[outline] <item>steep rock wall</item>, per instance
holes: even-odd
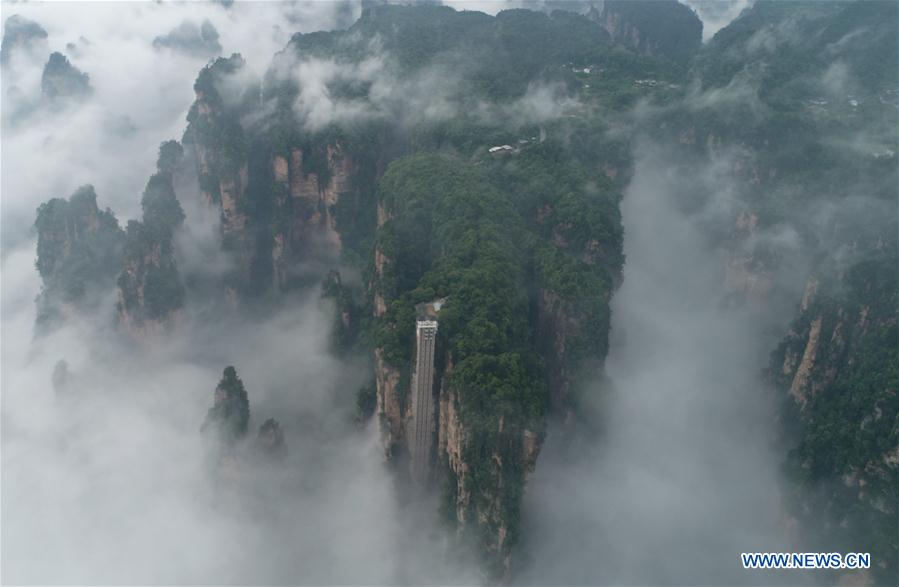
[[[466,426],[459,412],[463,408],[461,394],[452,387],[453,360],[447,355],[444,371],[439,383],[437,419],[437,461],[444,469],[448,486],[444,488],[444,514],[451,515],[455,522],[457,538],[464,543],[472,533],[486,538],[485,547],[492,562],[491,573],[494,579],[504,582],[511,578],[513,559],[510,541],[510,514],[515,505],[503,489],[519,486],[520,480],[515,477],[528,475],[534,471],[542,440],[538,433],[526,428],[509,429],[504,418],[500,416],[495,430],[489,432],[494,441],[484,460],[474,456],[480,449],[473,444],[483,441],[483,431],[473,430]],[[492,480],[491,489],[486,491],[481,483],[475,483],[472,478],[472,462],[480,461],[479,476],[488,475]]]
[[[35,227],[38,236],[36,267],[42,279],[42,290],[38,300],[37,325],[39,331],[46,330],[79,311],[93,308],[98,301],[98,296],[113,286],[115,275],[122,263],[124,234],[111,210],[101,211],[97,205],[97,196],[92,186],[82,186],[69,199],[55,198],[41,205],[38,210]]]
[[[184,222],[185,216],[175,194],[173,172],[180,164],[181,147],[175,143],[177,156],[173,162],[162,155],[166,146],[172,147],[172,143],[164,143],[157,166],[159,170],[149,180],[142,199],[143,221],[129,221],[126,231],[124,266],[118,278],[116,313],[118,325],[136,338],[143,338],[170,330],[180,322],[183,314],[185,291],[178,268],[175,254],[174,237]]]
[[[332,137],[294,137],[292,145],[276,147],[268,134],[244,130],[240,122],[240,111],[223,104],[212,82],[202,84],[200,75],[184,141],[192,148],[199,178],[201,198],[209,205],[219,207],[222,244],[234,259],[235,269],[225,285],[235,299],[267,291],[288,289],[303,278],[301,264],[314,259],[336,260],[344,249],[337,209],[349,209],[349,215],[356,214],[360,205],[360,193],[370,188],[371,166],[357,164],[343,140]],[[230,68],[242,69],[242,62],[230,61],[226,65],[211,66],[210,77],[225,76]]]
[[[602,4],[602,9],[591,8],[588,17],[598,22],[609,34],[612,40],[645,55],[662,57],[685,64],[696,53],[700,50],[702,41],[702,22],[690,8],[673,0],[654,0],[639,2],[630,2],[618,0],[605,0]]]
[[[118,279],[116,311],[117,322],[120,328],[137,339],[145,339],[174,329],[182,320],[184,291],[179,278],[170,241],[156,241],[145,225],[131,221],[128,226],[128,240],[125,265]]]
[[[895,545],[896,489],[899,484],[899,433],[895,423],[899,417],[899,308],[895,275],[896,253],[885,248],[876,257],[855,263],[844,271],[823,273],[810,279],[801,303],[799,315],[771,359],[769,373],[787,408],[782,411],[786,440],[794,446],[787,463],[790,475],[799,482],[794,495],[799,526],[811,541],[826,535],[826,543],[832,548],[854,546],[873,555],[870,580],[882,581],[894,576],[899,568],[899,553]]]

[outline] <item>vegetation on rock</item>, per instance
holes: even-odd
[[[88,74],[82,72],[70,63],[67,57],[55,51],[50,56],[48,61],[44,68],[41,80],[41,87],[43,96],[50,101],[58,103],[68,99],[84,99],[93,93]]]
[[[72,310],[85,309],[93,306],[98,300],[98,295],[111,288],[115,274],[122,262],[124,234],[110,209],[101,212],[97,205],[97,197],[93,187],[88,185],[80,187],[69,199],[55,198],[38,207],[35,227],[38,237],[36,266],[43,282],[42,292],[38,300],[38,326],[42,328],[56,324]]]
[[[214,403],[208,412],[201,428],[202,432],[212,434],[225,445],[231,445],[245,436],[247,432],[250,414],[247,392],[242,381],[233,366],[228,366],[224,369],[222,377],[214,392]]]

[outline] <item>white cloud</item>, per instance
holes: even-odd
[[[71,61],[90,76],[95,95],[84,104],[53,113],[40,104],[40,76],[47,54],[23,59],[3,75],[2,164],[2,380],[2,581],[12,583],[205,583],[420,583],[424,577],[462,584],[477,581],[465,568],[441,560],[443,545],[436,530],[436,504],[400,503],[373,428],[358,430],[352,422],[356,391],[370,373],[364,364],[338,359],[327,350],[333,310],[313,289],[265,319],[217,315],[215,321],[201,315],[206,308],[191,305],[180,331],[162,344],[134,344],[112,331],[113,291],[95,316],[76,318],[50,336],[31,340],[40,279],[34,267],[35,239],[30,230],[38,204],[52,197],[68,197],[81,183],[95,184],[101,207],[112,206],[121,222],[139,216],[140,195],[155,166],[159,142],[182,136],[193,95],[192,86],[204,60],[152,48],[152,39],[187,19],[209,19],[219,32],[224,54],[242,52],[252,73],[262,73],[295,30],[310,31],[347,23],[347,7],[336,3],[237,3],[229,8],[207,3],[3,4],[4,16],[17,12],[40,23],[49,33],[48,50],[65,51],[66,43],[77,42]],[[224,365],[235,364],[250,393],[252,435],[266,417],[277,417],[285,430],[290,454],[283,466],[264,467],[245,457],[231,476],[210,474],[199,429]],[[215,217],[201,212],[192,187],[178,190],[189,219],[178,245],[182,269],[195,275],[224,270],[230,261],[216,250]],[[72,397],[56,397],[50,378],[60,358],[70,363]],[[375,76],[363,63],[360,73]]]

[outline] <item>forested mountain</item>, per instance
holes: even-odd
[[[896,577],[899,546],[896,532],[899,430],[895,348],[899,345],[897,291],[897,146],[899,69],[895,68],[899,28],[895,2],[823,3],[758,2],[713,38],[692,64],[692,73],[701,85],[700,107],[694,102],[659,115],[660,127],[701,157],[727,156],[738,181],[736,222],[728,235],[726,225],[712,228],[729,242],[728,272],[735,290],[767,300],[792,280],[804,285],[795,320],[771,358],[769,376],[783,401],[782,422],[785,469],[792,484],[790,509],[816,542],[878,553],[870,575],[887,584]],[[796,231],[791,253],[760,235],[786,227]]]
[[[404,463],[409,444],[416,304],[444,297],[437,364],[439,438],[433,448],[439,468],[436,483],[446,495],[444,512],[462,532],[467,528],[483,548],[491,577],[508,573],[511,550],[517,540],[520,500],[527,470],[533,468],[550,404],[563,412],[575,409],[579,381],[598,374],[607,348],[608,302],[621,271],[621,229],[617,206],[628,163],[621,145],[553,113],[545,120],[516,121],[517,102],[543,100],[576,84],[570,63],[593,64],[609,48],[606,36],[596,23],[570,13],[503,12],[496,18],[439,7],[380,6],[369,10],[346,32],[294,36],[262,81],[260,94],[223,93],[244,68],[239,56],[217,60],[201,73],[184,143],[195,150],[203,196],[221,208],[223,243],[239,260],[229,286],[236,297],[248,299],[297,286],[305,278],[291,270],[310,257],[351,260],[366,274],[364,344],[375,353],[374,412],[382,421],[383,444],[389,457]],[[305,104],[323,84],[338,115],[323,126],[315,105]],[[331,70],[318,79],[295,74],[323,59]],[[238,126],[239,119],[266,109],[269,114],[252,127]],[[438,112],[427,111],[434,99],[443,103]],[[490,154],[489,149],[507,143],[514,145]],[[549,56],[535,47],[555,47]],[[372,54],[372,39],[381,46]]]
[[[620,204],[632,178],[638,150],[648,143],[670,154],[672,172],[696,184],[676,197],[679,209],[704,212],[695,228],[720,258],[725,308],[786,304],[794,314],[789,330],[780,331],[765,377],[776,393],[789,516],[820,550],[870,551],[875,561],[864,581],[888,584],[897,577],[899,460],[899,337],[896,272],[899,99],[899,19],[895,2],[757,2],[703,46],[702,24],[690,8],[673,1],[607,2],[581,10],[503,10],[495,16],[430,4],[367,6],[349,29],[295,34],[259,77],[240,54],[212,59],[199,73],[181,141],[165,141],[141,199],[142,217],[121,228],[111,210],[99,211],[92,186],[39,207],[36,227],[41,332],[116,296],[114,319],[122,336],[152,348],[196,321],[238,313],[269,316],[297,293],[321,286],[336,307],[334,350],[343,361],[364,360],[369,382],[357,393],[357,420],[377,426],[381,455],[410,492],[437,493],[454,550],[472,549],[488,583],[515,579],[522,537],[522,499],[551,424],[567,432],[598,427],[593,417],[606,392],[604,363],[610,347],[611,301],[627,272]],[[244,441],[251,413],[244,383],[227,367],[203,426],[230,447]],[[194,208],[212,211],[225,268],[214,280],[191,274],[181,246]],[[91,96],[90,80],[59,53],[52,54],[41,84],[48,99]],[[219,34],[208,22],[185,25],[155,39],[155,48],[218,55]],[[2,56],[44,31],[32,22],[8,20]],[[286,452],[282,425],[271,419],[260,427],[257,443],[272,455]],[[422,383],[421,325],[426,319],[435,325],[431,386]],[[424,483],[411,482],[409,470],[423,442],[429,465]],[[433,429],[421,433],[418,388],[427,389]],[[709,168],[730,188],[725,197],[698,179]]]

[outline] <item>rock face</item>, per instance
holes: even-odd
[[[540,434],[526,428],[507,426],[504,417],[500,417],[495,429],[487,431],[473,429],[471,424],[466,425],[461,416],[460,394],[451,385],[453,367],[451,357],[447,357],[438,392],[436,463],[442,467],[446,477],[444,512],[453,518],[459,541],[475,540],[478,535],[489,563],[486,570],[495,580],[508,581],[511,576],[513,540],[509,540],[511,535],[518,532],[517,522],[512,520],[517,514],[517,503],[507,492],[515,492],[535,468],[541,441]],[[486,473],[490,478],[489,482],[482,478]],[[489,464],[485,471],[484,461]]]
[[[222,182],[238,184],[241,171],[241,159],[244,135],[241,125],[235,118],[239,115],[237,99],[230,94],[227,103],[220,94],[219,89],[242,72],[245,63],[240,55],[235,54],[228,58],[218,58],[203,69],[194,85],[196,99],[188,115],[188,124],[183,143],[195,150],[201,193],[208,203],[221,203],[221,191]]]
[[[627,180],[628,158],[606,141],[606,129],[587,128],[584,109],[522,129],[465,112],[524,103],[533,87],[605,54],[608,38],[644,54],[685,64],[700,47],[701,24],[689,9],[672,0],[636,3],[608,0],[587,19],[569,12],[505,11],[495,18],[479,13],[458,14],[448,7],[370,6],[350,32],[295,35],[262,81],[250,76],[240,55],[215,60],[200,72],[183,142],[197,168],[200,197],[218,212],[222,246],[234,264],[221,286],[236,304],[317,281],[338,256],[362,271],[368,299],[357,307],[336,271],[325,277],[324,293],[336,301],[335,340],[346,349],[365,327],[374,366],[373,385],[365,390],[361,412],[376,414],[388,459],[428,458],[428,472],[417,481],[444,489],[444,512],[463,542],[479,545],[489,580],[509,579],[519,528],[521,495],[539,454],[546,421],[553,412],[576,425],[582,378],[599,379],[608,345],[609,299],[622,270],[619,189]],[[801,431],[796,470],[814,480],[834,480],[824,505],[806,511],[839,513],[835,525],[847,531],[846,552],[867,544],[858,512],[876,521],[875,558],[895,567],[895,557],[878,545],[894,544],[897,449],[896,416],[896,284],[878,276],[892,275],[897,260],[890,258],[810,283],[798,319],[773,360],[772,374]],[[87,297],[88,283],[77,278],[96,270],[98,284],[120,268],[118,318],[123,327],[139,335],[177,325],[185,296],[172,241],[184,218],[172,181],[182,164],[182,145],[172,141],[162,144],[158,165],[144,192],[142,221],[129,222],[126,239],[111,214],[98,211],[95,196],[47,203],[38,214],[38,268],[44,281],[43,301],[72,305]],[[646,117],[665,116],[654,131],[670,132],[680,155],[707,158],[723,154],[734,170],[726,177],[753,187],[752,205],[717,229],[727,251],[727,286],[734,292],[764,301],[773,267],[751,245],[773,221],[764,203],[791,204],[772,184],[793,166],[792,184],[809,187],[808,154],[830,143],[824,135],[805,142],[787,134],[813,125],[788,125],[779,117],[760,127],[756,115],[773,109],[735,101],[720,108],[647,108]],[[435,125],[395,108],[404,96],[373,96],[385,88],[365,79],[372,39],[396,60],[372,77],[397,76],[397,87],[414,89],[436,63],[459,74],[464,91],[449,98],[453,117]],[[233,367],[226,368],[202,428],[228,448],[246,435],[249,423],[248,395]],[[348,70],[321,87],[339,111],[373,110],[323,125],[296,111],[305,80],[296,77],[297,65],[318,58]],[[450,300],[428,353],[435,384],[421,388],[411,367],[421,342],[415,338],[416,304],[445,297]],[[56,53],[45,70],[44,92],[52,100],[90,94],[89,79]],[[154,42],[155,46],[207,55],[220,50],[215,30],[186,24]],[[783,67],[827,50],[844,59],[839,27],[804,36],[829,42],[790,60],[775,52],[756,73],[787,80]],[[729,50],[725,33],[705,57],[738,55],[737,63],[698,69],[704,89],[727,86],[744,68],[746,51]],[[892,163],[871,161],[857,167],[852,191],[873,193],[860,178],[887,178],[893,191]],[[846,11],[872,11],[863,22],[895,27],[895,3],[855,3]],[[256,442],[265,453],[283,454],[285,437],[277,420],[265,421]],[[8,22],[3,52],[10,46],[47,37],[29,23]],[[480,156],[497,137],[512,142],[522,136],[502,157]],[[789,4],[757,2],[749,15]],[[752,27],[743,27],[746,49],[758,40]],[[791,162],[769,137],[791,144]],[[427,439],[415,440],[416,422],[424,421]],[[861,59],[890,69],[890,59]],[[412,391],[434,394],[415,403]],[[866,74],[868,85],[885,76]],[[425,418],[412,413],[427,404]]]
[[[184,290],[175,259],[173,239],[185,218],[173,188],[173,175],[181,164],[182,148],[176,141],[168,141],[161,146],[157,172],[148,181],[142,199],[143,217],[141,221],[130,221],[123,232],[110,209],[102,212],[97,208],[96,195],[92,186],[80,187],[69,200],[55,199],[48,201],[38,209],[35,225],[38,234],[37,267],[43,281],[43,288],[38,300],[38,330],[47,329],[76,312],[96,308],[103,294],[117,284],[116,316],[119,325],[132,334],[139,335],[163,331],[174,326],[184,302]]]
[[[222,378],[215,389],[213,406],[209,410],[200,431],[211,435],[224,446],[231,446],[247,434],[250,412],[247,392],[233,365],[229,366],[224,369]],[[276,422],[266,429],[266,433],[281,431]]]
[[[324,280],[322,286],[322,297],[334,300],[336,307],[334,323],[332,330],[332,339],[335,349],[339,352],[346,352],[357,342],[361,323],[360,309],[354,299],[351,289],[342,283],[340,272],[331,269]]]
[[[173,176],[181,161],[181,146],[170,140],[161,146],[157,172],[149,180],[142,199],[143,217],[142,221],[130,221],[123,232],[111,210],[100,211],[96,202],[97,197],[92,186],[80,187],[69,200],[53,199],[39,206],[35,226],[38,236],[36,266],[44,284],[38,300],[37,329],[43,332],[77,312],[96,310],[103,295],[117,285],[116,315],[119,325],[132,334],[141,335],[165,330],[173,327],[183,305],[184,289],[176,264],[173,237],[185,219],[173,187]]]
[[[725,246],[727,251],[724,272],[724,287],[732,299],[745,301],[760,307],[766,303],[775,286],[772,268],[771,255],[766,255],[764,248],[753,244],[757,236],[759,219],[755,213],[745,210],[736,217],[733,232]]]
[[[207,19],[198,26],[195,22],[187,20],[165,35],[158,36],[153,41],[153,47],[159,49],[169,49],[181,52],[188,55],[207,58],[216,56],[221,52],[222,48],[219,42],[219,33],[211,22]]]
[[[67,57],[57,52],[53,52],[44,68],[41,80],[41,88],[43,97],[51,103],[60,104],[68,100],[81,100],[87,98],[93,93],[88,74],[82,72],[70,63]]]
[[[887,266],[882,261],[856,264],[838,281],[827,284],[825,292],[820,292],[819,278],[810,278],[800,308],[800,314],[773,357],[772,373],[779,385],[788,392],[801,411],[808,410],[820,395],[834,386],[836,381],[860,359],[871,338],[888,336],[899,320],[899,311],[893,303],[897,295],[888,289],[894,280],[886,272],[878,273]],[[850,289],[851,295],[839,295],[837,287]]]
[[[257,435],[256,442],[257,447],[262,454],[267,458],[276,459],[281,459],[287,456],[287,449],[284,437],[284,433],[278,421],[273,418],[269,418],[260,427]]]
[[[606,309],[611,297],[611,291],[600,292],[601,298],[590,303],[562,296],[551,288],[544,287],[537,290],[535,294],[536,333],[537,345],[544,362],[551,401],[556,411],[567,420],[577,411],[577,388],[584,378],[592,378],[601,375],[603,362],[608,348],[608,313]]]
[[[608,48],[608,35],[583,16],[561,11],[548,15],[515,9],[495,18],[441,7],[369,7],[349,34],[295,35],[261,81],[251,78],[240,55],[215,60],[199,74],[183,143],[196,162],[201,198],[219,212],[222,248],[230,255],[233,269],[221,286],[237,304],[249,304],[295,287],[318,282],[337,257],[361,270],[367,296],[356,309],[337,273],[325,278],[325,293],[336,300],[335,340],[344,346],[363,329],[374,360],[373,384],[359,394],[360,413],[376,413],[387,457],[405,466],[412,450],[417,448],[421,485],[440,486],[450,494],[444,510],[464,543],[472,537],[485,553],[491,579],[509,577],[525,478],[537,460],[549,405],[573,411],[579,378],[602,365],[605,354],[609,296],[620,271],[620,229],[615,182],[625,175],[626,157],[593,153],[594,140],[575,158],[553,133],[541,127],[530,165],[514,165],[531,147],[515,148],[516,156],[473,162],[485,132],[511,132],[462,115],[450,125],[419,120],[417,113],[395,112],[395,99],[353,72],[325,82],[330,99],[354,112],[361,104],[373,108],[363,116],[323,123],[303,107],[316,82],[295,75],[305,60],[330,59],[355,67],[374,37],[396,56],[396,76],[413,81],[433,62],[452,61],[479,97],[520,99],[551,67],[557,73]],[[412,402],[415,304],[449,298],[447,329],[442,322],[433,347],[433,397]],[[465,56],[463,37],[478,41],[490,55],[516,55],[517,68]],[[377,195],[389,170],[416,152],[396,186],[403,196]],[[557,39],[551,57],[534,51],[533,35]],[[506,176],[520,186],[542,184],[525,198],[498,178]],[[421,36],[435,50],[419,56],[407,40]],[[550,209],[544,222],[534,220],[533,199]],[[418,422],[428,431],[424,442],[410,444]],[[446,151],[464,153],[457,158],[431,155]],[[528,174],[535,168],[547,170],[538,179]],[[413,418],[413,407],[423,407],[427,413]],[[459,97],[461,111],[472,103]]]
[[[380,420],[381,439],[388,456],[392,455],[397,447],[401,447],[405,437],[405,422],[411,414],[409,413],[408,406],[404,408],[399,392],[400,370],[384,360],[384,354],[382,349],[376,348],[374,352],[376,387],[376,403],[375,412]]]
[[[7,65],[10,61],[15,51],[29,51],[46,46],[47,32],[38,23],[17,15],[13,15],[5,20],[3,39],[0,48],[0,64]]]
[[[184,214],[175,194],[173,184],[173,174],[180,161],[180,146],[172,140],[161,145],[157,172],[149,180],[142,199],[143,221],[129,221],[126,231],[124,266],[118,278],[117,318],[120,326],[132,334],[140,336],[169,330],[175,326],[184,303],[184,288],[177,266],[173,241],[175,233],[183,224]]]
[[[881,561],[871,568],[878,577],[894,577],[899,564],[895,547],[896,489],[899,484],[899,369],[899,288],[894,271],[898,260],[894,251],[882,250],[875,257],[855,263],[847,271],[811,279],[802,302],[799,316],[771,359],[770,374],[779,392],[792,409],[786,411],[785,422],[789,440],[797,444],[789,463],[791,473],[818,491],[799,494],[797,511],[802,527],[808,536],[827,535],[834,545],[854,545]]]
[[[624,261],[620,249],[622,238],[616,212],[612,207],[606,213],[610,220],[606,226],[584,223],[581,212],[585,203],[564,208],[561,203],[545,204],[536,211],[534,220],[547,240],[540,253],[535,288],[532,297],[536,346],[543,360],[552,406],[566,420],[577,411],[577,391],[583,379],[595,379],[601,375],[604,358],[608,352],[609,304],[612,292],[619,285]],[[575,269],[579,281],[573,284],[570,273],[559,273],[555,267],[564,263]],[[621,172],[621,180],[626,180],[630,173]]]
[[[383,348],[377,346],[374,351],[376,395],[375,413],[379,416],[381,437],[388,456],[394,452],[394,447],[402,446],[405,436],[405,422],[411,415],[411,411],[403,406],[399,391],[400,370],[385,359]],[[372,297],[372,311],[375,318],[384,318],[387,308],[385,300],[384,285],[385,273],[388,269],[389,260],[382,250],[382,246],[376,243],[374,254],[374,273],[369,285],[369,290]],[[377,228],[380,230],[390,218],[385,206],[379,202],[377,209]]]
[[[511,577],[513,549],[519,538],[519,507],[527,475],[535,466],[549,409],[574,410],[579,379],[602,365],[607,345],[603,328],[610,288],[620,267],[620,229],[614,209],[614,188],[608,183],[597,183],[589,196],[582,191],[582,181],[546,196],[546,214],[534,222],[510,206],[515,194],[494,189],[487,178],[498,169],[481,167],[449,156],[422,154],[398,159],[381,179],[376,216],[378,228],[371,256],[369,291],[374,322],[376,406],[387,456],[404,465],[408,456],[412,480],[416,486],[439,485],[444,493],[443,513],[456,530],[459,543],[476,543],[484,556],[486,573],[493,581]],[[553,182],[577,175],[561,168]],[[490,165],[505,166],[505,161],[490,157]],[[530,240],[532,246],[510,246]]]
[[[588,16],[600,23],[609,34],[614,42],[619,43],[642,54],[670,59],[682,63],[688,62],[691,57],[698,52],[702,44],[702,22],[690,8],[674,0],[653,0],[634,2],[623,0],[604,0],[602,10],[592,9]]]
[[[288,156],[274,155],[272,163],[272,172],[275,179],[276,205],[277,217],[289,219],[283,228],[274,232],[273,239],[281,245],[277,256],[273,256],[277,286],[288,284],[290,264],[301,258],[313,248],[327,257],[335,258],[340,254],[342,243],[336,220],[336,209],[342,197],[350,191],[352,163],[340,142],[319,146],[310,146],[305,149],[296,147],[291,148]]]
[[[704,188],[717,196],[720,185],[729,185],[732,195],[707,226],[709,238],[720,248],[728,302],[770,315],[788,294],[799,306],[791,326],[771,358],[768,371],[782,406],[779,417],[784,435],[783,457],[795,490],[788,501],[798,531],[811,541],[826,535],[828,548],[844,547],[879,553],[882,564],[871,572],[874,581],[895,582],[898,557],[895,538],[896,432],[896,256],[895,202],[897,170],[872,153],[861,157],[841,146],[804,156],[844,132],[863,132],[896,150],[896,136],[867,131],[861,122],[836,131],[827,121],[841,117],[847,92],[816,89],[779,101],[786,89],[823,76],[835,64],[860,76],[853,91],[883,96],[865,113],[884,127],[895,127],[896,108],[887,109],[884,88],[896,82],[896,3],[807,4],[759,1],[714,36],[691,63],[690,71],[708,94],[741,84],[764,89],[751,99],[738,99],[726,108],[687,100],[683,119],[667,113],[657,128],[674,150],[685,156],[684,175],[717,164],[715,184]],[[833,221],[826,229],[810,219],[821,206],[833,206]],[[871,195],[864,212],[854,206],[851,195],[860,189]],[[800,299],[795,293],[812,258],[812,274]],[[691,211],[702,206],[692,197],[703,188],[682,199]],[[802,30],[801,34],[779,35],[786,30]],[[844,107],[858,111],[852,102]]]
[[[44,286],[38,300],[38,328],[49,327],[77,311],[95,307],[100,295],[112,287],[116,271],[122,264],[124,234],[110,209],[101,212],[97,205],[97,197],[93,187],[88,185],[80,188],[68,199],[55,198],[38,207],[35,226],[38,236],[36,265]]]
[[[118,279],[117,314],[119,325],[132,334],[139,336],[160,333],[175,327],[177,314],[183,305],[184,292],[174,258],[174,251],[170,233],[159,226],[131,220],[126,229],[125,265]]]
[[[553,399],[558,406],[567,403],[571,383],[569,370],[565,360],[569,337],[577,335],[579,323],[572,315],[564,300],[555,292],[545,289],[538,292],[537,302],[538,338],[541,342],[542,354],[546,358],[549,375],[550,387],[553,393]]]
[[[307,278],[304,267],[309,261],[334,259],[341,254],[344,245],[337,217],[339,208],[358,211],[359,193],[373,190],[372,179],[363,183],[357,180],[361,175],[370,174],[371,165],[357,164],[344,141],[336,137],[316,136],[294,133],[274,143],[269,134],[245,131],[240,121],[243,114],[252,112],[260,99],[259,91],[244,79],[244,61],[238,54],[227,59],[219,58],[202,71],[195,85],[196,100],[189,114],[185,142],[194,152],[202,197],[208,204],[220,208],[222,247],[233,255],[236,267],[225,286],[239,298],[288,289]]]

